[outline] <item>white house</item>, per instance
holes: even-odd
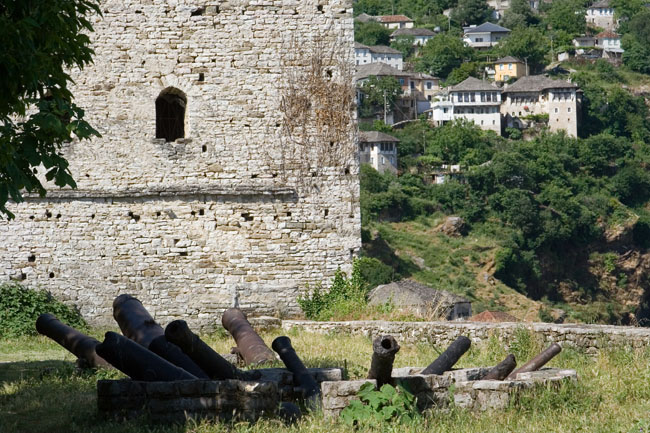
[[[375,19],[380,23],[386,27],[390,29],[410,28],[414,28],[414,21],[408,17],[404,15],[385,15],[383,16],[376,16]]]
[[[435,32],[428,29],[422,28],[402,28],[394,31],[391,35],[391,40],[401,37],[413,37],[414,39],[413,45],[418,46],[422,46],[426,44],[429,40],[433,38],[436,34]]]
[[[399,70],[403,70],[403,56],[401,52],[388,46],[368,46],[355,42],[355,59],[356,65],[364,65],[372,63],[384,63]]]
[[[382,132],[374,131],[359,131],[359,142],[360,162],[369,164],[374,168],[381,173],[388,171],[395,173],[397,172],[397,147],[398,139]]]
[[[508,36],[510,32],[510,30],[492,23],[487,22],[477,26],[473,26],[464,28],[464,42],[469,46],[476,49],[487,49],[497,44],[502,39]]]
[[[482,129],[493,131],[501,135],[501,117],[499,108],[501,103],[501,89],[490,83],[473,77],[469,77],[459,84],[450,88],[445,92],[439,93],[432,104],[432,119],[435,124],[440,125],[450,120],[465,119],[474,123]]]
[[[616,26],[616,22],[614,16],[614,8],[611,7],[609,0],[602,0],[594,3],[586,9],[586,22],[600,28],[607,29],[614,29]]]
[[[624,51],[621,47],[621,36],[613,31],[607,30],[596,35],[596,46],[603,49],[603,57],[608,58],[614,58],[616,59],[621,58],[622,54]]]
[[[536,76],[526,76],[519,79],[513,84],[504,88],[503,93],[504,100],[501,106],[501,111],[507,126],[521,129],[529,127],[532,121],[540,115],[548,115],[548,126],[551,131],[565,130],[569,136],[578,137],[578,126],[579,112],[581,108],[580,92],[576,84],[561,80],[553,80],[540,74]]]

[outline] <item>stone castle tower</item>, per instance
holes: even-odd
[[[352,76],[353,54],[352,0],[209,0],[203,3],[187,0],[107,0],[102,2],[103,17],[94,18],[94,64],[81,71],[73,71],[75,102],[86,110],[86,118],[103,137],[70,144],[63,150],[79,188],[58,190],[51,184],[46,199],[28,195],[24,203],[10,205],[17,218],[0,222],[0,280],[17,279],[27,286],[49,290],[60,299],[76,304],[87,319],[94,323],[112,323],[112,300],[122,292],[137,296],[160,322],[182,317],[195,326],[212,326],[224,309],[235,305],[258,314],[298,314],[297,296],[318,282],[328,282],[338,266],[347,271],[361,244],[357,153],[355,143]]]

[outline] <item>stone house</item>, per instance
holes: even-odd
[[[374,17],[375,19],[385,27],[389,29],[393,29],[414,28],[414,21],[408,17],[404,15],[386,15]]]
[[[620,59],[624,51],[621,46],[621,36],[618,34],[610,30],[607,30],[596,35],[596,46],[602,49],[604,58],[613,59]]]
[[[495,81],[505,82],[513,78],[519,78],[527,75],[526,66],[524,62],[512,56],[507,56],[495,61],[494,66],[495,73],[494,78]]]
[[[503,17],[505,11],[509,9],[511,5],[509,0],[488,0],[487,3],[490,8],[494,9],[493,16],[494,20],[498,20]]]
[[[370,164],[376,170],[381,173],[388,172],[397,173],[397,147],[398,139],[385,133],[376,131],[359,131],[359,148],[360,162]]]
[[[463,39],[466,45],[476,49],[488,49],[498,44],[500,40],[506,37],[510,34],[510,30],[501,26],[489,22],[476,26],[472,26],[464,28],[464,37]]]
[[[440,125],[452,120],[465,119],[474,123],[482,129],[491,130],[501,135],[501,117],[499,107],[501,103],[501,89],[490,83],[473,77],[469,77],[459,84],[448,89],[447,92],[439,93],[438,99],[432,103],[431,117],[434,124]]]
[[[504,87],[503,94],[504,99],[500,109],[504,118],[505,126],[514,128],[523,129],[528,127],[542,115],[542,117],[548,116],[548,126],[551,131],[564,130],[569,136],[577,137],[578,133],[579,114],[581,107],[581,98],[579,90],[576,84],[560,80],[553,80],[540,74],[536,76],[526,76],[521,78],[514,84]]]
[[[355,42],[355,61],[356,65],[364,65],[372,63],[384,63],[399,70],[403,70],[403,56],[401,52],[388,46],[368,46]]]
[[[89,34],[95,52],[94,61],[81,72],[73,70],[75,102],[85,110],[87,120],[103,135],[88,141],[67,143],[62,150],[78,189],[57,189],[50,183],[47,197],[27,195],[24,202],[9,204],[16,219],[0,222],[0,281],[16,279],[29,287],[38,287],[79,308],[82,315],[93,324],[114,326],[111,301],[124,292],[138,297],[160,324],[182,317],[193,327],[214,327],[223,311],[236,305],[249,313],[296,315],[301,311],[295,299],[310,286],[329,281],[339,267],[347,272],[361,246],[357,147],[352,106],[353,25],[351,0],[251,1],[197,3],[189,0],[103,0],[101,16],[90,17],[96,32]],[[310,104],[343,121],[326,134],[313,111],[302,132],[293,129],[290,114],[301,107],[292,105],[290,89],[301,91],[308,80],[322,91],[301,94]],[[331,77],[311,69],[322,43],[337,54],[335,61],[324,63]],[[330,148],[334,142],[340,152],[321,158],[314,152]]]
[[[617,25],[614,15],[615,11],[613,7],[611,7],[609,0],[600,0],[590,5],[587,9],[585,18],[587,23],[600,28],[607,29],[614,29]]]
[[[390,37],[392,41],[400,37],[414,37],[414,46],[423,46],[437,34],[435,32],[425,28],[401,28],[396,30],[392,33]]]

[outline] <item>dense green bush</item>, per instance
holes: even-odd
[[[35,322],[39,315],[46,313],[54,314],[58,319],[72,327],[84,329],[86,325],[85,321],[75,309],[69,307],[57,300],[48,292],[28,289],[16,284],[6,284],[0,286],[0,338],[4,338],[36,334]]]
[[[374,288],[380,285],[389,283],[393,281],[395,273],[394,269],[375,258],[367,257],[360,257],[357,261],[361,275],[361,277],[366,284],[369,290]]]

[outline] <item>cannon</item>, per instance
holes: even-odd
[[[389,335],[384,336],[379,336],[373,340],[373,353],[370,367],[367,378],[377,380],[377,389],[381,388],[384,384],[391,383],[392,381],[391,377],[394,359],[397,352],[399,351],[400,347],[395,338]]]
[[[188,356],[177,346],[169,342],[164,335],[164,329],[158,324],[154,320],[142,304],[138,299],[126,294],[117,297],[113,303],[114,316],[123,334],[130,339],[143,346],[175,365],[182,368],[196,377],[204,379],[209,379],[208,375]]]
[[[449,371],[453,366],[463,355],[470,348],[471,344],[470,339],[464,336],[459,336],[442,354],[421,372],[421,374],[429,375],[430,374],[440,375],[447,371]]]
[[[90,337],[63,323],[57,319],[54,315],[45,313],[40,315],[36,321],[36,330],[41,334],[47,336],[78,357],[78,366],[93,368],[98,367],[110,367],[109,363],[97,354],[95,348],[100,342],[94,338]]]
[[[167,340],[176,345],[198,365],[210,378],[219,380],[224,379],[255,379],[260,377],[259,372],[241,372],[233,365],[216,352],[196,335],[189,328],[186,322],[182,320],[175,320],[168,324],[165,330],[165,336]]]
[[[96,352],[103,358],[116,368],[135,380],[148,381],[166,381],[189,380],[197,379],[197,377],[189,373],[183,369],[174,365],[156,354],[123,336],[113,332],[106,332],[104,341],[96,346]]]
[[[516,365],[516,360],[514,354],[509,354],[506,358],[490,370],[481,380],[503,380],[515,369]]]
[[[311,410],[318,410],[321,406],[321,393],[320,386],[306,368],[296,353],[291,344],[291,340],[286,336],[279,336],[272,343],[272,348],[280,357],[287,368],[293,375],[293,379],[294,387],[299,389],[305,401],[307,408]]]
[[[558,343],[553,343],[546,349],[518,369],[514,371],[507,376],[507,379],[512,380],[516,379],[517,374],[526,372],[530,372],[538,370],[546,364],[562,350]]]
[[[222,324],[227,331],[232,335],[236,342],[237,347],[232,349],[232,353],[236,354],[243,359],[245,365],[259,364],[276,361],[276,357],[274,353],[264,342],[251,326],[243,312],[236,308],[232,308],[225,311],[222,317]]]

